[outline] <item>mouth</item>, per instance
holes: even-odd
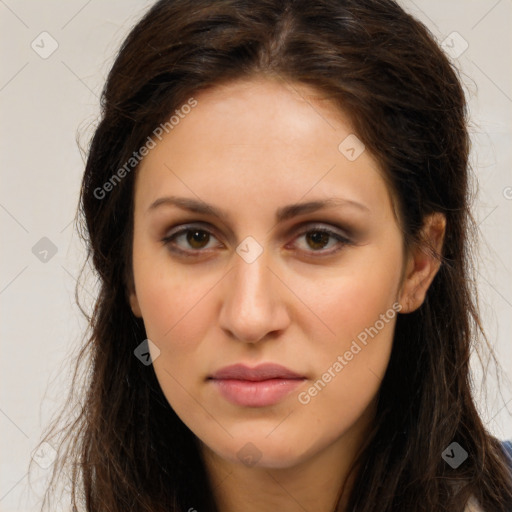
[[[264,407],[274,405],[281,401],[302,383],[306,380],[306,377],[280,365],[269,363],[252,368],[240,364],[224,367],[206,379],[212,383],[223,397],[229,402],[242,407]]]

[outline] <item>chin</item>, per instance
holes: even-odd
[[[254,436],[250,437],[246,436],[237,440],[231,439],[228,446],[217,447],[213,450],[210,445],[208,449],[215,452],[217,456],[230,462],[252,468],[284,469],[293,467],[299,464],[308,458],[308,453],[303,449],[298,450],[297,444],[291,442],[287,444],[280,439],[273,439],[266,437],[266,433],[258,437]]]

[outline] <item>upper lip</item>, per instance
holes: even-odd
[[[208,378],[212,379],[222,380],[225,379],[256,381],[260,381],[272,379],[302,379],[306,378],[281,365],[273,363],[264,363],[252,368],[242,364],[235,364],[221,368]]]

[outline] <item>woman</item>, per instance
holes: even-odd
[[[81,192],[84,235],[102,286],[91,320],[91,334],[77,364],[91,363],[86,396],[77,419],[65,432],[68,443],[59,467],[72,460],[73,506],[85,511],[334,511],[512,511],[511,446],[490,436],[479,418],[470,389],[469,356],[480,327],[472,286],[466,101],[456,73],[425,27],[390,0],[261,0],[255,1],[169,0],[157,2],[127,37],[112,68],[103,93],[101,121],[92,140]]]

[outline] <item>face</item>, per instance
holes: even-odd
[[[142,316],[152,348],[154,370],[167,401],[204,446],[227,461],[271,467],[290,467],[304,461],[371,423],[371,411],[390,357],[395,322],[403,292],[404,251],[402,235],[393,212],[391,197],[378,164],[355,136],[348,118],[313,90],[301,85],[261,79],[229,83],[194,95],[196,103],[145,157],[137,171],[134,208],[133,262],[134,287],[129,300],[135,315]]]

